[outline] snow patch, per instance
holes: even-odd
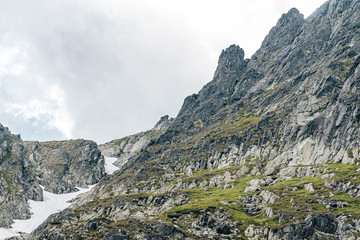
[[[114,165],[114,163],[117,159],[118,158],[109,157],[105,157],[105,162],[104,167],[105,165],[105,171],[107,174],[111,174],[117,170],[119,170],[119,168],[118,167]]]
[[[90,190],[96,185],[92,185],[87,188],[77,188],[79,191],[73,193],[61,194],[56,194],[45,191],[43,191],[44,195],[44,201],[37,201],[29,200],[30,210],[32,213],[31,218],[27,220],[14,220],[14,224],[12,224],[10,229],[0,228],[0,240],[10,237],[18,235],[21,233],[29,233],[36,229],[39,225],[43,223],[51,214],[59,212],[70,206],[71,204],[69,201],[82,194]]]

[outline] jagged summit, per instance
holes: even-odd
[[[292,43],[293,42],[303,26],[305,22],[304,17],[297,9],[293,8],[287,14],[283,14],[277,23],[276,26],[271,29],[268,35],[264,40],[262,44],[260,49],[269,48],[273,51],[275,51],[283,47]]]
[[[218,63],[220,65],[225,63],[223,62],[231,63],[229,62],[240,63],[244,61],[244,57],[245,55],[244,50],[237,45],[233,44],[226,49],[221,52]]]
[[[166,128],[170,125],[173,120],[173,118],[171,118],[167,115],[166,115],[162,117],[161,117],[159,121],[155,124],[154,129],[155,130],[162,130]]]
[[[283,25],[284,25],[291,22],[296,21],[302,21],[304,19],[304,15],[300,13],[298,9],[297,8],[293,8],[288,11],[288,12],[283,14],[279,20],[276,26]]]

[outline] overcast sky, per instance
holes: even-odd
[[[264,38],[280,17],[292,7],[298,8],[307,17],[326,0],[150,0],[61,0],[57,1],[41,0],[0,0],[0,122],[13,132],[20,134],[24,140],[54,140],[74,138],[92,139],[100,143],[149,129],[164,115],[176,116],[186,96],[198,92],[202,86],[212,79],[221,50],[232,44],[240,45],[245,51],[246,57],[250,57],[259,47]]]

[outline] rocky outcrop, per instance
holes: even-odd
[[[14,135],[6,128],[0,125],[0,144],[1,142],[0,151],[0,210],[1,214],[0,223],[0,227],[9,227],[13,219],[26,219],[30,217],[29,207],[27,201],[29,199],[39,201],[43,199],[42,190],[37,180],[38,180],[36,173],[25,167],[29,164],[26,159],[26,150],[21,140],[19,135]]]
[[[99,145],[99,148],[104,156],[113,157],[119,158],[114,164],[120,168],[127,163],[129,159],[135,156],[141,152],[150,142],[160,136],[169,126],[173,122],[173,118],[171,118],[167,115],[161,118],[155,126],[151,130],[126,137],[119,139],[117,139],[107,143]]]
[[[102,155],[95,142],[87,140],[69,140],[69,141],[37,142],[25,142],[24,144],[28,151],[28,164],[32,167],[34,171],[40,173],[39,182],[48,191],[59,194],[77,191],[75,187],[85,187],[97,183],[105,175],[104,164],[104,158]]]
[[[76,187],[83,187],[97,183],[105,175],[104,168],[104,160],[95,142],[82,140],[76,140],[53,142],[23,142],[19,135],[14,135],[6,128],[0,125],[0,211],[0,227],[10,227],[13,219],[27,219],[31,216],[28,203],[28,200],[43,201],[43,191],[40,185],[44,186],[46,191],[57,193],[63,193],[77,191]]]
[[[275,230],[268,228],[258,228],[252,225],[247,228],[245,232],[246,237],[250,240],[255,239],[285,239],[289,240],[294,239],[348,239],[355,239],[356,233],[360,230],[355,227],[346,221],[350,220],[343,216],[337,217],[331,214],[318,214],[314,216],[308,215],[303,223],[297,223],[292,225],[288,225],[282,229]]]
[[[143,195],[139,198],[133,198],[133,196],[118,198],[118,199],[110,197],[98,201],[94,199],[90,205],[82,206],[79,212],[75,205],[60,213],[50,216],[46,223],[42,225],[38,228],[30,235],[29,239],[64,239],[68,238],[91,239],[164,239],[183,239],[187,235],[176,227],[156,218],[154,213],[159,211],[168,205],[177,206],[185,203],[189,200],[185,195],[169,194],[168,196],[154,197],[147,195]],[[59,229],[53,229],[54,225],[65,227],[72,230],[70,232]]]

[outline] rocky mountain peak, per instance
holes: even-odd
[[[173,120],[173,118],[169,118],[168,114],[167,116],[166,114],[165,116],[161,117],[159,121],[158,121],[154,127],[154,130],[161,130],[169,126],[170,124]]]
[[[226,49],[221,51],[223,52],[220,55],[218,63],[219,65],[223,64],[227,64],[234,63],[232,64],[241,63],[244,61],[244,54],[245,56],[244,50],[237,45],[233,44]]]
[[[297,35],[299,34],[300,30],[305,22],[304,15],[299,12],[296,8],[292,8],[287,13],[282,15],[278,22],[276,26],[272,28],[269,34],[265,39],[262,44],[261,48],[270,47],[277,49],[285,45],[288,45],[292,43]]]
[[[277,24],[278,25],[283,25],[287,23],[290,23],[294,21],[300,21],[304,19],[304,15],[300,13],[298,9],[294,8],[292,8],[286,13],[282,14],[282,16],[279,20]]]
[[[10,130],[6,127],[4,127],[0,122],[0,134],[4,134],[11,135],[11,134]]]
[[[227,74],[234,73],[239,74],[239,73],[245,64],[246,66],[246,61],[244,61],[244,57],[245,55],[244,50],[237,45],[233,44],[226,49],[221,52],[218,62],[218,66],[214,76],[215,82],[217,78],[218,80],[225,79],[223,74]]]

